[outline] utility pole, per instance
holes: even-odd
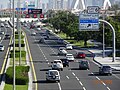
[[[15,85],[15,25],[14,21],[15,17],[15,13],[14,10],[15,12],[14,7],[14,0],[13,1],[13,90],[16,90]]]

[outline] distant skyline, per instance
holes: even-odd
[[[0,2],[0,8],[7,8],[8,6],[8,4],[10,0],[4,0],[3,2]],[[21,0],[22,2],[26,1],[30,2],[31,1],[35,1],[37,6],[37,0]],[[49,1],[47,0],[41,0],[42,3],[47,3]],[[113,5],[113,2],[118,1],[120,1],[120,0],[110,0],[112,3]],[[15,1],[15,7],[16,5],[17,0],[14,0]],[[91,3],[87,2],[88,5]],[[97,0],[100,1],[102,0]],[[11,0],[12,2],[13,0]],[[85,0],[85,1],[86,1],[87,0]],[[90,1],[91,1],[92,0],[90,0]],[[95,1],[96,0],[94,0],[94,1]]]
[[[8,6],[8,4],[10,0],[4,0],[3,2],[0,2],[0,9],[3,8],[7,8]],[[37,3],[37,0],[21,0],[22,2],[26,1],[30,2],[31,1],[36,1]],[[49,1],[47,0],[41,0],[41,2],[46,3]],[[15,1],[15,7],[16,5],[17,0],[14,0]],[[13,0],[11,0],[12,2]]]

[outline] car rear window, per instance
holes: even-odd
[[[51,70],[50,75],[58,75],[58,72],[56,71],[52,71]]]

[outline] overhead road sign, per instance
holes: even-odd
[[[87,13],[90,14],[98,14],[100,9],[98,6],[88,6],[87,9]]]
[[[97,30],[98,32],[99,28],[99,14],[92,14],[82,13],[81,15],[80,13],[79,20],[79,30],[82,31],[96,31]]]
[[[18,10],[22,10],[23,11],[27,9],[25,8],[16,8],[17,12]]]
[[[28,14],[42,14],[42,9],[28,9]]]

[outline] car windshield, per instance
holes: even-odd
[[[61,63],[61,61],[54,61],[54,63]]]
[[[0,45],[0,47],[3,47],[3,45]]]
[[[103,69],[106,70],[110,70],[112,68],[109,66],[103,66]]]
[[[58,75],[58,72],[56,71],[52,71],[51,70],[50,75]]]
[[[78,54],[85,54],[82,52],[78,52]]]
[[[71,44],[67,44],[67,46],[73,46]]]
[[[88,64],[89,63],[85,61],[84,63],[84,61],[80,63],[84,64]]]

